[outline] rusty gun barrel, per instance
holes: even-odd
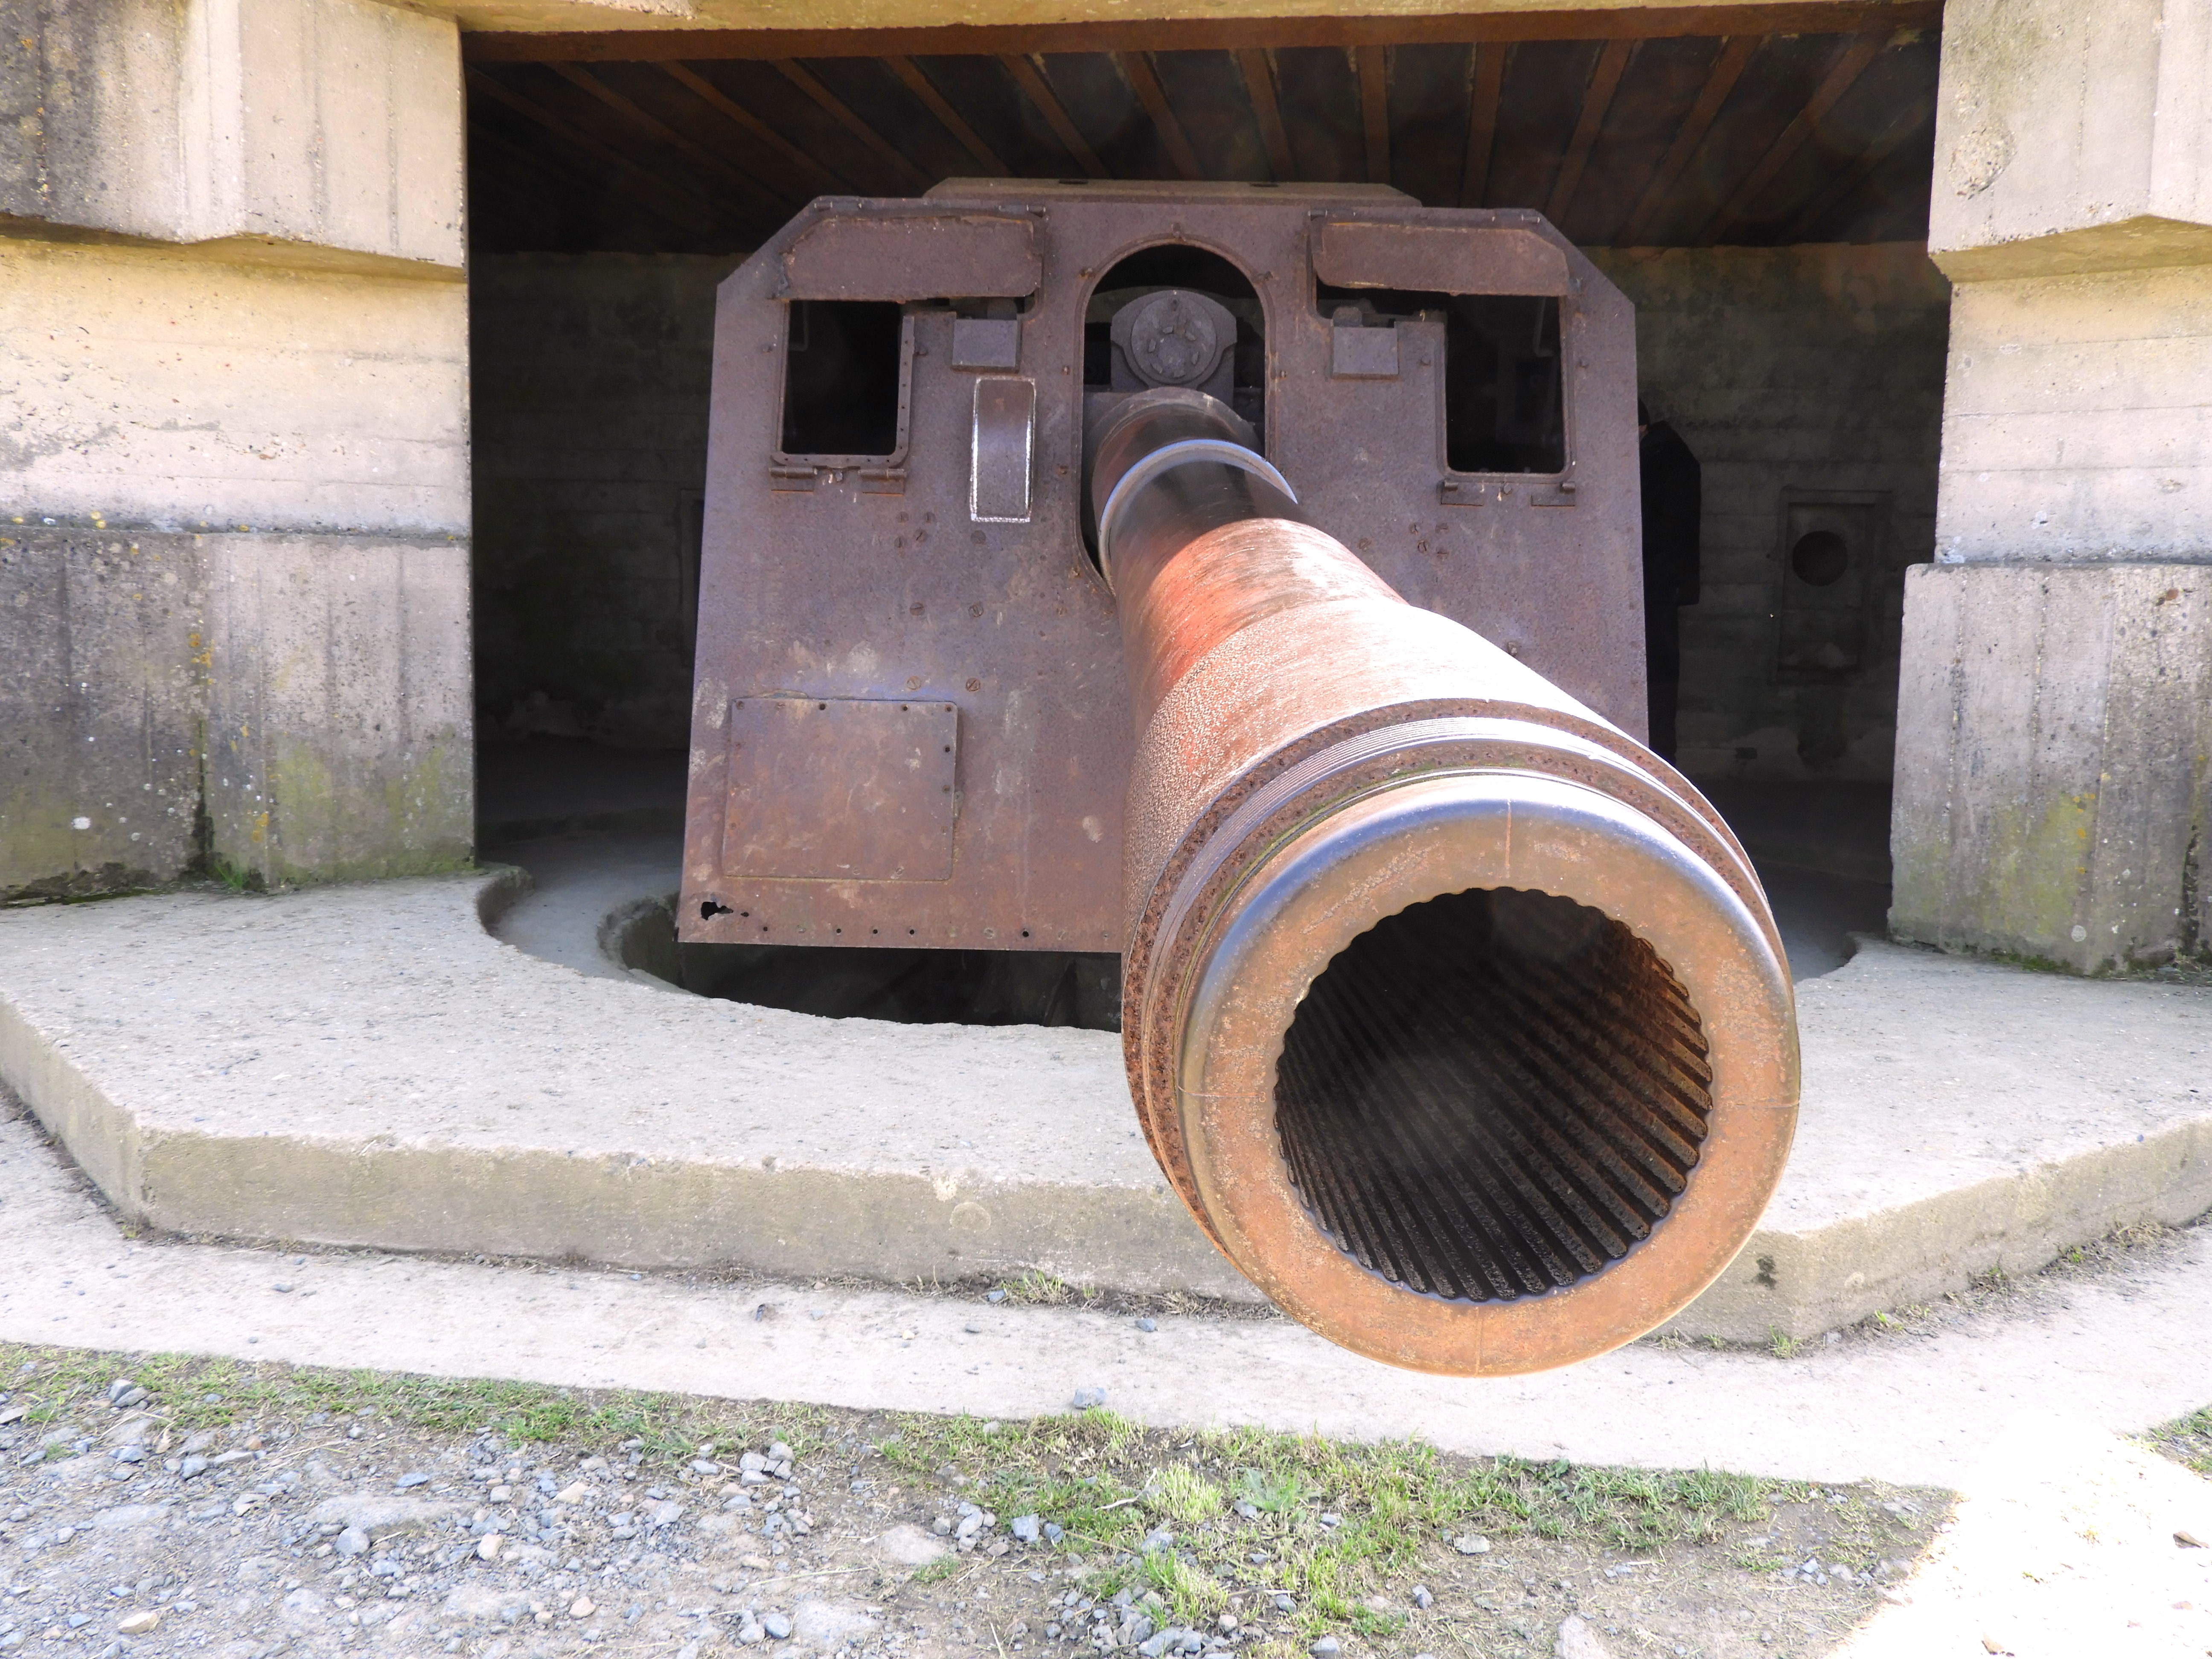
[[[1333,1340],[1381,1360],[1440,1374],[1498,1375],[1541,1370],[1601,1353],[1662,1323],[1713,1281],[1744,1243],[1778,1179],[1796,1119],[1798,1061],[1790,977],[1765,896],[1740,845],[1695,788],[1659,757],[1470,629],[1406,603],[1343,544],[1309,524],[1243,419],[1204,393],[1167,388],[1128,397],[1085,447],[1090,526],[1121,617],[1138,732],[1127,820],[1123,1042],[1132,1089],[1152,1152],[1216,1246],[1287,1312]]]

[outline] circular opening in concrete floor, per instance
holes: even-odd
[[[618,960],[697,994],[830,1018],[858,1018],[917,1024],[1071,1026],[1101,1030],[1120,1030],[1121,958],[1111,953],[678,944],[669,906],[657,902],[617,919],[605,945]]]
[[[1382,920],[1335,957],[1310,988],[1285,1036],[1276,1089],[1278,1135],[1294,1183],[1310,1214],[1345,1253],[1370,1271],[1417,1292],[1456,1300],[1507,1300],[1570,1285],[1620,1258],[1663,1220],[1698,1158],[1711,1112],[1710,1075],[1699,1018],[1667,965],[1624,925],[1568,899],[1529,891],[1477,890],[1437,897]]]

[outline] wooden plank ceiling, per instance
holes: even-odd
[[[742,252],[818,194],[908,195],[951,176],[1388,182],[1431,204],[1539,208],[1583,245],[1691,246],[1924,239],[1937,72],[1936,6],[1889,3],[1352,21],[732,33],[676,31],[607,35],[472,35],[467,40],[472,234],[479,251]]]

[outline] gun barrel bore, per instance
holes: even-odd
[[[1229,1259],[1283,1309],[1332,1340],[1386,1362],[1438,1373],[1491,1376],[1540,1370],[1601,1354],[1662,1323],[1709,1285],[1747,1241],[1778,1178],[1796,1121],[1799,1064],[1791,988],[1779,938],[1752,866],[1717,811],[1668,763],[1477,634],[1404,601],[1341,543],[1311,525],[1241,418],[1204,393],[1164,389],[1131,396],[1091,436],[1085,479],[1097,554],[1118,604],[1137,726],[1127,830],[1123,1037],[1133,1094],[1152,1149],[1181,1198]]]

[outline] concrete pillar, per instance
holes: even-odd
[[[2087,973],[2203,951],[2212,939],[2212,9],[2196,0],[1953,0],[1946,13],[1929,252],[1954,283],[1934,565],[1917,567],[1907,583],[1893,823],[1893,931],[1906,939],[2020,956]]]
[[[250,884],[453,868],[470,860],[473,814],[469,675],[467,378],[463,222],[463,114],[458,33],[452,21],[361,0],[72,0],[33,6],[1,3],[9,47],[0,80],[0,610],[12,648],[0,673],[0,898],[103,891],[171,880],[196,866]]]

